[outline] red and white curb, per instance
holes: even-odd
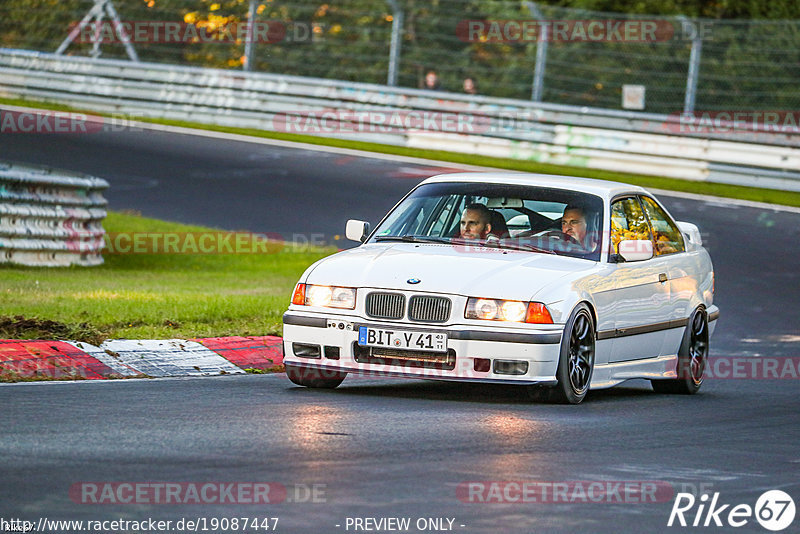
[[[0,379],[11,381],[22,379],[98,379],[136,377],[170,377],[242,374],[250,369],[262,371],[275,370],[283,363],[282,338],[275,336],[255,336],[251,337],[235,337],[157,340],[107,340],[98,347],[83,342],[53,341],[0,340]]]

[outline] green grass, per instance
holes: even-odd
[[[307,249],[280,245],[268,253],[238,254],[105,254],[105,265],[97,267],[41,268],[0,265],[0,309],[5,317],[0,317],[0,339],[76,339],[92,343],[105,338],[151,339],[281,334],[283,313],[287,308],[294,285],[304,270],[313,262],[335,251],[335,249]],[[103,224],[108,233],[125,232],[159,233],[186,232],[219,232],[212,229],[166,222],[134,215],[110,212]]]
[[[535,161],[493,157],[444,151],[409,148],[366,142],[244,128],[228,127],[181,121],[138,118],[145,122],[290,141],[414,157],[449,162],[519,171],[578,176],[629,183],[646,187],[785,205],[790,206],[800,206],[800,193],[758,188],[684,180],[662,177],[623,173],[540,163]],[[98,115],[105,115],[89,110],[78,110],[65,105],[16,99],[0,98],[0,103],[63,111],[77,111]]]

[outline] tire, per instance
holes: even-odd
[[[300,367],[287,364],[285,366],[287,376],[291,382],[298,385],[313,388],[332,389],[340,385],[348,373]]]
[[[566,404],[578,404],[582,402],[589,390],[595,359],[595,352],[596,334],[592,315],[587,305],[582,303],[575,308],[566,324],[562,338],[559,361],[556,376],[558,383],[554,388],[529,388],[528,392],[530,397],[534,400]]]
[[[659,393],[680,394],[696,394],[703,384],[703,377],[709,350],[709,331],[706,308],[700,307],[694,311],[688,323],[678,352],[677,375],[677,379],[669,379],[651,380],[651,384],[654,390]]]

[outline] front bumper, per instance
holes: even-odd
[[[375,320],[332,313],[324,314],[290,311],[284,314],[284,363],[304,368],[346,372],[355,374],[501,383],[555,385],[562,330],[562,325],[539,325],[535,328],[479,328],[463,325],[446,326],[415,323],[385,323]],[[376,351],[358,346],[358,330],[360,326],[367,326],[433,332],[443,332],[448,335],[447,354],[416,353],[405,351]]]

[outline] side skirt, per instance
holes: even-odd
[[[677,354],[642,360],[638,360],[595,365],[592,382],[589,388],[593,389],[603,389],[611,387],[631,379],[646,379],[675,378],[678,358]]]

